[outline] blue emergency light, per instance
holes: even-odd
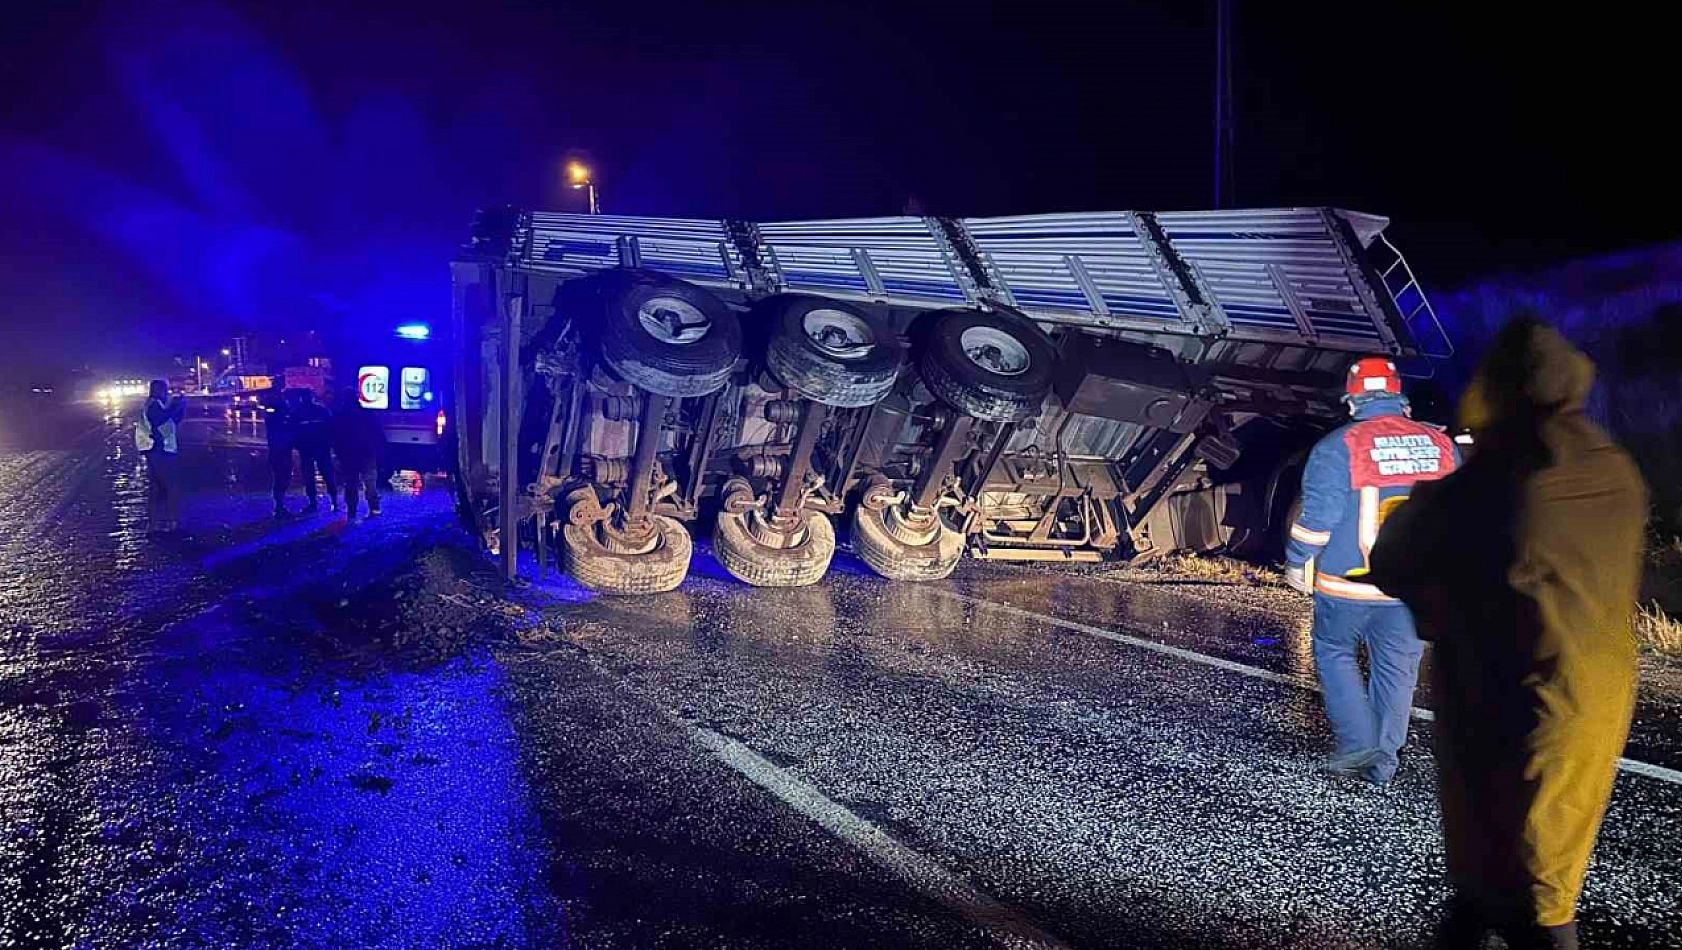
[[[400,338],[415,340],[427,340],[430,336],[430,327],[425,323],[403,324],[396,328],[396,333]]]

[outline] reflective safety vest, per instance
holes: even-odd
[[[176,453],[178,449],[177,432],[177,422],[172,418],[167,418],[164,423],[155,427],[150,422],[150,410],[155,405],[167,410],[167,404],[151,398],[135,425],[135,443],[138,450],[144,453],[159,448],[168,453]]]
[[[1384,518],[1406,499],[1416,482],[1438,479],[1455,470],[1460,459],[1453,441],[1440,430],[1406,417],[1406,401],[1400,396],[1370,400],[1358,407],[1353,421],[1327,435],[1312,449],[1303,479],[1302,512],[1290,529],[1286,561],[1295,567],[1313,561],[1315,592],[1344,600],[1391,603],[1395,600],[1361,578],[1369,568],[1368,558]]]

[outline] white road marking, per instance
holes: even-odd
[[[689,738],[744,777],[862,853],[912,889],[985,929],[1009,935],[1033,947],[1062,948],[1069,946],[1038,927],[1018,911],[994,899],[933,860],[912,849],[828,797],[813,786],[760,756],[742,743],[707,729],[688,725]]]
[[[599,674],[648,705],[682,731],[688,740],[832,835],[863,853],[869,860],[914,891],[1001,938],[1009,938],[1007,946],[1051,950],[1072,950],[1071,946],[1043,930],[1020,911],[995,899],[931,858],[906,845],[822,793],[818,788],[764,758],[746,745],[720,733],[693,724],[638,692],[626,679],[603,665],[594,655],[586,654],[583,660]]]
[[[1076,621],[1061,618],[944,589],[931,587],[933,592],[959,601],[999,612],[1147,650],[1182,660],[1232,672],[1252,678],[1320,692],[1319,683],[1307,677],[1272,671]],[[1626,758],[1619,758],[1618,765],[1621,770],[1682,786],[1682,771]],[[1423,721],[1435,721],[1431,710],[1415,706],[1411,711],[1413,718]]]

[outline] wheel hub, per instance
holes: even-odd
[[[646,518],[637,519],[609,520],[600,523],[599,539],[604,549],[615,554],[637,555],[649,553],[658,545],[659,536],[652,519]]]
[[[813,344],[827,354],[842,360],[854,360],[866,357],[876,341],[870,326],[855,315],[844,311],[832,309],[817,309],[806,313],[802,319],[802,328]]]
[[[939,516],[931,509],[918,509],[908,506],[896,505],[886,509],[883,513],[885,527],[890,535],[903,543],[913,546],[921,546],[933,541],[939,532]]]
[[[994,374],[1006,376],[1015,376],[1026,372],[1031,362],[1031,358],[1025,346],[1011,334],[992,327],[976,326],[964,330],[960,337],[960,347],[968,358],[977,366]]]
[[[711,328],[711,320],[695,306],[679,298],[661,296],[652,298],[642,303],[638,310],[638,321],[649,334],[662,342],[679,345],[691,344],[703,338]]]
[[[750,537],[758,543],[767,547],[785,549],[797,547],[806,540],[809,532],[805,519],[798,515],[786,519],[768,518],[755,509],[744,516],[745,526]]]

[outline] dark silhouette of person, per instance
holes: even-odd
[[[290,425],[290,408],[284,395],[277,390],[270,390],[261,397],[265,433],[275,515],[280,516],[290,514],[285,505],[285,500],[294,468],[292,435]]]
[[[317,473],[325,486],[330,507],[335,513],[338,509],[337,486],[331,452],[332,415],[328,408],[317,401],[312,390],[300,387],[289,392],[291,397],[289,426],[293,445],[299,456],[300,468],[308,501],[305,511],[310,514],[319,511]]]
[[[1440,933],[1443,947],[1481,947],[1488,931],[1500,932],[1513,948],[1576,948],[1576,905],[1631,721],[1636,687],[1636,646],[1631,626],[1642,564],[1648,493],[1632,460],[1584,412],[1594,365],[1553,329],[1527,318],[1502,329],[1462,400],[1460,421],[1475,440],[1467,464],[1441,481],[1421,484],[1384,524],[1372,553],[1370,581],[1412,607],[1421,636],[1433,644],[1438,777],[1448,871],[1457,895]]]
[[[346,387],[337,393],[332,430],[332,445],[339,464],[339,477],[343,487],[347,519],[353,520],[357,517],[359,505],[358,495],[359,487],[366,500],[370,515],[380,515],[381,501],[378,492],[378,474],[385,443],[384,431],[375,412],[360,405],[356,388]]]

